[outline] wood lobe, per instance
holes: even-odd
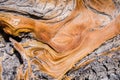
[[[26,58],[31,58],[33,59],[29,62],[32,64],[38,65],[38,68],[44,72],[52,76],[57,79],[60,79],[67,71],[73,67],[76,62],[80,60],[87,55],[97,48],[103,43],[107,40],[115,36],[120,33],[120,20],[119,10],[115,3],[111,0],[83,0],[75,0],[75,7],[71,12],[70,14],[65,14],[68,16],[60,19],[59,21],[57,17],[53,18],[50,18],[54,16],[51,16],[45,16],[39,19],[35,19],[17,14],[16,14],[9,12],[10,10],[7,11],[7,8],[0,8],[0,9],[4,10],[0,13],[0,24],[3,28],[5,32],[15,36],[19,36],[20,34],[18,33],[23,32],[30,32],[34,34],[37,41],[33,41],[29,42],[29,45],[33,48],[27,49],[21,49],[22,45],[13,40],[11,40],[15,45],[16,43],[15,47],[23,56],[29,56]],[[53,13],[55,13],[54,15],[55,15],[59,14],[57,13],[53,9]],[[49,1],[53,2],[52,1],[52,0],[48,0],[48,3],[50,3]],[[34,0],[27,0],[29,1],[33,1],[34,4]],[[24,13],[25,15],[29,15],[25,12]],[[45,18],[49,18],[49,21],[48,19],[46,20]],[[61,12],[61,15],[58,16],[63,16]],[[37,59],[34,58],[36,55]],[[13,0],[13,3],[18,4],[14,2]]]

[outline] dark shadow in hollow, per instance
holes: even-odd
[[[13,36],[8,34],[4,32],[2,27],[0,25],[0,33],[6,42],[10,42],[9,39],[10,37],[14,39],[19,42],[22,40],[22,39],[16,36]]]
[[[1,26],[0,27],[0,33],[4,39],[6,43],[11,43],[9,39],[10,37],[14,39],[19,42],[22,40],[22,39],[16,36],[13,36],[8,34],[4,32]],[[18,51],[14,50],[14,53],[19,60],[20,64],[23,64],[23,60],[21,56]],[[10,45],[10,46],[14,47],[11,45]],[[10,54],[9,53],[9,55],[10,55]],[[12,55],[11,54],[11,56],[12,56]]]
[[[23,59],[21,55],[20,55],[18,51],[15,50],[14,52],[16,56],[19,60],[20,64],[23,64]]]

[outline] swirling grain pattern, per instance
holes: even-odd
[[[27,59],[29,64],[29,69],[30,67],[30,63],[38,66],[38,69],[56,78],[57,79],[61,79],[66,72],[73,67],[76,62],[80,60],[87,55],[97,48],[103,43],[107,40],[115,36],[120,33],[120,15],[119,6],[117,1],[109,0],[6,0],[2,0],[0,4],[0,11],[1,9],[0,18],[0,24],[5,32],[18,37],[20,32],[32,32],[37,40],[38,41],[32,41],[28,42],[28,46],[31,46],[32,48],[25,49],[22,45],[15,41],[11,39],[13,43],[16,50],[18,50],[21,55]],[[12,13],[14,13],[20,13],[16,15]],[[24,16],[20,15],[24,13]]]

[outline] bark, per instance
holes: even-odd
[[[21,55],[23,59],[25,59],[27,63],[28,67],[24,73],[21,72],[21,67],[19,70],[18,68],[18,73],[17,78],[20,79],[25,78],[23,79],[28,80],[30,75],[32,75],[31,66],[32,65],[36,65],[38,70],[40,70],[45,73],[57,79],[59,79],[63,78],[64,74],[72,68],[79,61],[99,47],[106,41],[110,39],[119,34],[120,34],[120,25],[119,18],[120,20],[119,9],[119,1],[108,0],[104,1],[88,0],[68,0],[70,1],[64,0],[32,0],[2,0],[0,3],[0,24],[1,28],[4,32],[13,36],[17,36],[20,37],[21,33],[25,33],[29,32],[33,34],[34,39],[29,40],[22,43],[20,43],[16,40],[10,38],[10,40],[15,49],[19,52],[19,56]],[[94,61],[94,57],[92,61],[92,59],[88,60],[88,62],[93,61]],[[85,61],[86,63],[87,64],[87,61]]]

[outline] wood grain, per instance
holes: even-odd
[[[106,1],[98,0],[99,1],[93,0],[74,0],[69,0],[71,1],[64,0],[58,1],[60,0],[53,1],[55,0],[26,0],[20,1],[22,0],[16,0],[19,2],[16,2],[13,0],[6,1],[8,0],[5,1],[0,3],[1,7],[0,8],[2,10],[0,14],[0,24],[3,28],[5,32],[15,36],[19,36],[21,32],[31,32],[37,40],[37,41],[28,43],[32,46],[32,49],[25,50],[29,52],[30,52],[29,56],[33,54],[31,63],[34,64],[38,65],[39,69],[48,74],[56,78],[60,79],[67,71],[73,67],[76,62],[84,57],[100,46],[103,43],[107,40],[115,36],[120,33],[120,23],[119,21],[120,17],[119,12],[119,8],[115,6],[117,5],[111,0],[104,0]],[[39,16],[37,12],[30,12],[34,9],[39,12]],[[75,8],[74,6],[69,10],[70,5],[75,5]],[[18,48],[22,45],[18,43]],[[34,56],[38,57],[36,58],[38,59],[34,59]],[[66,10],[70,11],[69,12],[68,14]],[[61,10],[59,14],[59,9]],[[9,5],[12,4],[13,6]],[[30,8],[31,6],[31,9],[27,9]],[[17,8],[19,9],[14,9]],[[24,53],[27,54],[29,53]]]

